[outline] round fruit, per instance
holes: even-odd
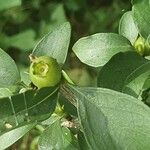
[[[38,87],[39,88],[54,86],[60,81],[61,77],[61,70],[59,65],[56,60],[57,59],[55,59],[51,57],[46,56],[42,56],[40,57],[36,57],[31,60],[32,62],[30,66],[29,73],[30,78],[34,85]]]

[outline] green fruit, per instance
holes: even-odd
[[[31,60],[32,62],[30,66],[29,73],[30,78],[34,85],[38,87],[39,88],[54,86],[60,81],[61,77],[61,70],[59,65],[56,60],[57,59],[55,59],[51,57],[45,56],[40,56],[42,57],[35,58]]]
[[[135,41],[134,46],[135,48],[138,53],[143,56],[149,56],[150,54],[150,43],[148,39],[146,41],[144,38],[140,37]]]
[[[144,55],[145,45],[145,39],[141,37],[140,37],[135,41],[134,46],[135,48],[138,53],[143,56]]]

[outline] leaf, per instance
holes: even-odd
[[[0,136],[0,149],[2,150],[7,148],[17,141],[18,140],[23,136],[29,131],[37,124],[35,123],[31,123],[33,124],[28,124],[15,129],[5,133],[1,135]]]
[[[78,135],[78,140],[80,148],[80,150],[90,150],[88,145],[82,132],[79,132]]]
[[[7,49],[11,47],[17,48],[21,50],[22,51],[30,51],[34,46],[36,42],[35,38],[36,34],[35,36],[35,31],[31,29],[27,29],[29,30],[23,31],[20,33],[10,36],[9,36],[2,34],[0,36],[0,44],[3,49]]]
[[[82,88],[70,86],[70,90],[74,93],[74,97],[78,100],[78,110],[79,120],[81,124],[84,134],[90,146],[90,149],[99,150],[128,150],[126,149],[136,150],[138,147],[138,150],[150,150],[150,125],[149,127],[150,121],[150,109],[142,102],[131,96],[111,90],[107,89],[99,88]]]
[[[58,26],[59,26],[67,21],[66,15],[65,12],[63,5],[64,4],[58,3],[56,4],[50,5],[48,8],[49,12],[48,10],[48,16],[49,16],[47,20],[46,21],[44,20],[41,21],[40,31],[40,35],[45,35],[45,33],[47,33],[55,29],[57,25]]]
[[[36,35],[34,30],[30,29],[27,30],[22,32],[18,34],[12,36],[7,39],[9,41],[7,42],[9,47],[11,46],[14,47],[18,48],[22,50],[27,51],[31,50],[33,48],[36,41],[35,42],[35,37]]]
[[[59,3],[61,4],[57,4],[51,15],[51,22],[52,20],[54,22],[55,20],[55,24],[57,21],[58,24],[66,22],[67,18],[66,19],[65,11],[63,5],[64,4]]]
[[[134,4],[132,8],[133,16],[133,20],[134,18],[135,23],[137,26],[140,34],[146,39],[147,39],[148,35],[149,37],[150,31],[150,5],[149,0],[144,0],[138,1],[140,0],[134,0]]]
[[[138,32],[137,27],[136,27],[132,16],[132,12],[130,11],[129,11],[125,13],[122,17],[119,24],[119,34],[124,36],[125,37],[126,37],[133,45],[136,40],[138,36]]]
[[[12,7],[16,6],[20,6],[21,4],[21,0],[1,0],[0,3],[0,11],[11,8]]]
[[[31,90],[27,91],[24,93],[18,94],[13,96],[0,99],[0,133],[3,132],[7,131],[6,127],[5,129],[5,124],[7,123],[11,125],[14,128],[21,124],[26,123],[44,120],[51,116],[51,115],[55,109],[57,98],[58,88],[54,87],[50,87],[48,88],[43,88],[39,90]]]
[[[68,51],[69,44],[70,40],[71,28],[69,22],[67,22],[57,27],[52,31],[45,36],[37,45],[34,49],[32,53],[33,55],[38,56],[42,56],[46,55],[55,58],[59,64],[64,64]]]
[[[57,120],[57,121],[48,127],[43,133],[40,137],[39,142],[39,147],[38,145],[39,150],[51,150],[55,149],[60,150],[78,150],[77,143],[75,138],[71,133],[69,129],[62,127],[61,128],[60,121],[61,120]]]
[[[16,86],[10,86],[6,88],[0,88],[0,99],[5,97],[9,97],[13,95],[14,95],[14,94],[19,92],[20,88],[17,84]]]
[[[0,98],[12,96],[13,94],[11,90],[7,88],[0,88]]]
[[[13,59],[5,52],[1,49],[0,50],[0,88],[2,87],[6,87],[10,86],[15,85],[20,82],[21,78],[20,80],[20,75],[16,65]]]
[[[114,56],[100,71],[98,77],[98,81],[97,83],[99,87],[107,88],[122,92],[127,93],[133,96],[138,97],[140,94],[142,90],[144,83],[147,79],[150,74],[150,61],[147,60],[142,57],[136,53],[134,52],[127,52],[125,53],[120,53]]]
[[[124,37],[120,35],[112,33],[99,33],[86,37],[82,38],[77,41],[73,47],[73,50],[79,59],[84,63],[90,66],[97,67],[102,66],[107,63],[112,56],[119,52],[121,52],[133,50],[133,47],[131,46],[129,41]]]

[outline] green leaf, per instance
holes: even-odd
[[[0,11],[11,8],[12,7],[16,6],[20,6],[21,4],[21,0],[0,0]]]
[[[6,88],[0,88],[0,99],[5,97],[9,97],[15,94],[16,93],[18,93],[20,89],[20,86],[16,85],[14,86],[10,86]]]
[[[64,64],[68,51],[69,44],[70,40],[71,28],[69,22],[67,22],[57,27],[52,31],[45,36],[37,45],[34,49],[32,54],[36,56],[42,56],[46,55],[55,58],[59,64]]]
[[[15,85],[20,82],[21,78],[20,80],[20,75],[17,67],[13,59],[5,52],[1,49],[0,50],[0,87],[9,87],[7,86]]]
[[[80,148],[80,150],[90,150],[88,145],[86,141],[83,133],[81,132],[79,132],[78,135],[78,140]]]
[[[15,129],[5,133],[1,135],[0,136],[0,149],[2,150],[7,148],[17,141],[18,140],[23,136],[29,131],[37,124],[35,123],[31,123],[33,124],[28,124]]]
[[[6,88],[0,88],[0,98],[9,97],[15,94],[16,93],[18,93],[20,89],[20,86],[16,85],[14,86],[10,86]]]
[[[107,63],[112,56],[119,52],[130,51],[128,50],[133,50],[133,48],[128,40],[124,37],[120,35],[112,33],[99,33],[86,37],[82,38],[77,41],[73,47],[73,50],[79,59],[84,63],[91,66],[96,67],[102,66]]]
[[[3,48],[8,49],[10,47],[14,47],[19,49],[23,51],[27,51],[31,50],[34,46],[36,42],[35,38],[36,36],[35,31],[31,29],[27,29],[29,30],[23,31],[20,33],[10,36],[5,35],[1,34],[0,36],[0,40],[2,40],[0,44],[1,44]]]
[[[35,42],[35,37],[36,35],[34,30],[30,29],[27,30],[22,32],[18,34],[12,36],[7,39],[9,41],[7,42],[9,47],[11,46],[14,47],[18,48],[22,50],[27,51],[31,50],[33,48],[36,41]]]
[[[125,13],[122,17],[119,24],[119,34],[124,36],[125,37],[126,37],[133,45],[136,40],[138,36],[138,32],[137,27],[136,27],[132,16],[132,12],[130,11],[129,11]]]
[[[13,94],[11,90],[7,88],[0,88],[0,98],[12,96]]]
[[[150,61],[146,59],[145,59],[136,53],[134,52],[128,52],[124,53],[120,53],[114,56],[100,71],[98,77],[98,81],[97,83],[99,87],[107,88],[122,92],[130,94],[133,96],[138,97],[140,94],[142,90],[144,84],[150,74]]]
[[[65,11],[63,5],[64,4],[57,4],[51,15],[51,21],[54,22],[55,20],[55,24],[57,21],[58,24],[66,22],[67,19],[66,18]]]
[[[13,128],[17,127],[19,125],[24,123],[31,122],[39,121],[47,119],[52,114],[55,109],[57,98],[58,88],[54,87],[50,87],[48,88],[43,88],[39,90],[31,90],[27,91],[24,93],[18,94],[10,97],[2,98],[0,100],[0,133],[3,132],[7,131],[7,129],[5,126],[6,123],[10,124]]]
[[[62,127],[61,128],[60,121],[61,120],[57,120],[57,121],[48,127],[43,133],[40,137],[39,142],[39,150],[51,150],[55,149],[60,150],[78,150],[77,143],[76,139],[75,138],[71,133],[69,129]]]
[[[150,31],[150,5],[149,0],[144,0],[138,1],[140,0],[134,0],[134,4],[132,8],[133,16],[133,20],[134,18],[135,23],[137,26],[140,34],[146,39],[147,39],[148,35],[149,37]]]
[[[55,29],[57,25],[58,26],[59,26],[67,21],[66,15],[65,12],[63,5],[64,4],[58,3],[56,4],[50,5],[48,8],[49,12],[48,10],[48,16],[49,16],[47,20],[42,20],[41,22],[40,31],[40,35],[44,35],[49,32]]]
[[[78,110],[79,120],[81,123],[82,128],[87,141],[91,149],[98,150],[128,150],[126,149],[134,150],[138,149],[139,150],[150,150],[150,125],[149,127],[150,121],[150,109],[142,102],[131,96],[111,90],[107,89],[99,88],[85,88],[73,87],[71,86],[70,90],[74,93],[74,97],[78,100]]]

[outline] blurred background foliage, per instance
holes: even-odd
[[[14,48],[24,52],[30,51],[33,47],[36,42],[46,33],[53,29],[53,27],[62,23],[68,20],[71,24],[73,28],[72,31],[72,42],[74,43],[79,37],[91,34],[98,32],[117,32],[118,21],[122,14],[130,8],[130,1],[122,0],[21,0],[0,0],[0,41],[0,45],[3,49],[7,50],[10,48]]]
[[[119,21],[123,13],[131,9],[131,5],[130,0],[66,0],[0,0],[0,47],[8,53],[16,62],[21,72],[22,79],[26,84],[30,83],[27,72],[28,70],[29,61],[28,57],[36,43],[47,33],[52,30],[56,26],[64,22],[69,21],[72,27],[72,36],[69,51],[68,58],[66,64],[64,68],[67,72],[72,80],[77,84],[81,86],[90,86],[95,84],[95,75],[98,69],[92,69],[80,63],[73,53],[71,49],[73,45],[79,38],[92,34],[99,32],[118,32],[118,27]],[[35,148],[37,141],[38,136],[37,130],[32,133],[33,140],[28,133],[27,135],[16,144],[9,149],[37,149]],[[30,142],[32,144],[27,144]]]
[[[124,0],[0,0],[0,47],[10,54],[13,59],[17,62],[20,68],[23,79],[26,83],[30,83],[27,79],[27,75],[23,74],[29,62],[28,56],[35,45],[42,37],[56,26],[66,21],[70,21],[72,28],[72,37],[70,45],[69,54],[65,68],[75,83],[85,86],[94,84],[92,74],[89,74],[90,71],[82,64],[80,63],[71,51],[73,44],[81,37],[99,32],[118,32],[118,26],[119,20],[123,13],[131,9],[130,1]]]

